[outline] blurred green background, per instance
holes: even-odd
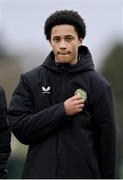
[[[69,0],[57,1],[53,0],[41,1],[36,1],[26,0],[22,1],[6,0],[4,1],[0,0],[0,85],[5,89],[7,100],[8,105],[9,105],[12,94],[19,80],[21,73],[25,72],[42,63],[44,59],[50,51],[49,43],[45,39],[43,32],[43,27],[45,19],[53,12],[58,9],[72,9],[78,11],[80,15],[84,18],[87,25],[87,35],[84,41],[84,45],[88,46],[92,54],[96,70],[109,80],[112,86],[114,97],[116,118],[117,128],[117,178],[123,179],[123,1],[115,1],[111,0],[103,1],[77,1]],[[12,135],[12,143],[11,141],[12,152],[10,157],[8,163],[9,178],[16,179],[21,178],[21,176],[28,147],[18,142],[16,138]]]

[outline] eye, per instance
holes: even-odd
[[[57,43],[58,42],[60,42],[60,38],[54,38],[53,41]]]
[[[66,39],[69,43],[73,38],[72,37],[67,37]]]

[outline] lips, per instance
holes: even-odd
[[[62,55],[67,55],[69,53],[59,53]]]
[[[58,52],[58,54],[63,55],[67,55],[71,53],[67,52]]]

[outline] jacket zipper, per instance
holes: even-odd
[[[57,140],[57,146],[58,150],[57,153],[57,178],[61,178],[59,176],[59,172],[61,165],[61,152],[60,139],[60,130],[58,131]],[[62,101],[63,99],[63,93],[64,79],[64,75],[62,75],[61,88],[61,96],[60,100]]]

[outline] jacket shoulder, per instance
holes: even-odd
[[[103,102],[104,100],[105,99],[112,94],[112,89],[111,85],[105,77],[99,73],[95,71],[91,72],[90,71],[89,77],[90,75],[89,79],[90,83],[88,84],[90,84],[89,89],[89,95],[90,103],[93,104],[96,102]]]
[[[27,72],[22,74],[23,77],[27,78],[34,77],[39,74],[40,74],[42,66],[40,66],[42,65],[38,66]]]
[[[44,69],[42,65],[41,65],[39,66],[38,66],[27,72],[21,74],[20,80],[17,86],[17,87],[14,92],[18,90],[20,91],[21,90],[24,88],[26,91],[31,92],[33,91],[31,90],[34,90],[35,85],[37,85],[39,81],[41,81],[43,75],[45,70]]]
[[[90,76],[91,82],[92,82],[94,86],[98,87],[103,88],[111,87],[111,85],[109,81],[101,74],[96,71],[92,71],[90,72]]]
[[[21,80],[22,78],[23,82],[26,82],[30,84],[31,86],[32,82],[34,83],[38,81],[37,80],[40,78],[38,77],[42,77],[43,72],[44,74],[44,69],[42,65],[41,65],[39,66],[38,66],[29,71],[25,73],[21,74]]]

